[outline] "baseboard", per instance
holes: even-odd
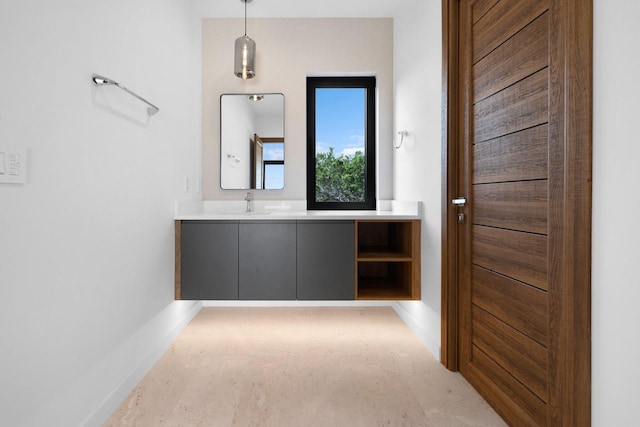
[[[168,330],[164,338],[151,345],[146,357],[139,361],[138,365],[134,367],[130,375],[117,387],[87,419],[83,426],[95,427],[102,426],[104,423],[119,406],[146,374],[155,364],[178,336],[202,308],[201,302],[194,302],[192,306],[171,325],[168,329],[164,324],[168,319],[157,319],[156,325],[147,325],[145,329],[149,327],[164,328]]]
[[[396,312],[416,335],[422,342],[437,360],[440,360],[440,346],[422,326],[421,324],[414,319],[409,312],[396,302],[393,302],[392,306]]]

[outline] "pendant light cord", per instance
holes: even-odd
[[[243,35],[247,36],[247,0],[243,0],[245,6],[244,9],[244,20],[245,34]]]

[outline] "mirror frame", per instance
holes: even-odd
[[[267,190],[283,190],[285,185],[285,174],[284,170],[285,158],[284,148],[285,138],[285,97],[283,93],[273,92],[257,92],[253,93],[221,93],[219,103],[220,107],[219,114],[219,122],[220,126],[219,133],[219,164],[220,188],[223,190],[258,190],[262,191]],[[282,121],[281,119],[282,132],[282,136],[259,136],[256,128],[252,129],[252,136],[249,137],[250,147],[248,151],[249,163],[249,184],[247,188],[238,187],[225,187],[223,174],[228,162],[235,162],[236,165],[242,163],[245,159],[239,158],[233,153],[229,151],[229,141],[226,147],[224,139],[225,129],[225,121],[223,101],[225,97],[230,96],[246,97],[248,98],[255,94],[264,96],[279,95],[282,100]],[[256,188],[259,181],[264,179],[265,162],[261,164],[260,172],[257,171],[257,166],[256,161],[259,156],[256,155],[258,145],[263,146],[256,141],[264,143],[283,143],[283,151],[282,160],[271,161],[270,164],[282,164],[283,168],[282,177],[282,186],[278,188]],[[227,119],[227,126],[232,126]],[[229,175],[226,175],[228,180]]]

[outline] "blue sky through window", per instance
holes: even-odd
[[[352,156],[357,151],[364,152],[366,88],[316,88],[316,152],[328,152],[330,147],[334,148],[335,157],[342,155]]]
[[[284,188],[284,165],[277,165],[274,164],[265,166],[265,189],[280,189]],[[263,144],[263,154],[264,160],[284,160],[284,143],[276,143],[271,142]]]
[[[284,143],[265,143],[263,146],[263,152],[264,160],[284,160]]]
[[[284,188],[284,165],[265,165],[265,189],[280,189]]]

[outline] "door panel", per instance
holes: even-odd
[[[473,291],[472,300],[473,306],[481,308],[502,321],[544,346],[548,346],[548,306],[547,293],[541,290],[474,265],[472,274],[473,279],[472,287]]]
[[[519,82],[476,103],[474,107],[474,144],[478,143],[533,127],[548,122],[548,70],[545,68]]]
[[[446,203],[443,212],[443,364],[458,370],[512,426],[590,425],[590,290],[591,140],[592,0],[443,0],[443,28],[445,83],[443,95],[446,117],[444,158]],[[452,206],[449,200],[466,196],[467,204]]]
[[[547,356],[546,347],[533,340],[509,325],[474,305],[472,309],[473,323],[473,344],[502,366],[515,378],[544,401],[548,401],[547,382]]]
[[[496,92],[510,86],[544,68],[548,65],[548,12],[546,12],[479,61],[474,66],[474,98],[476,102],[484,99]],[[523,46],[528,47],[523,50]]]
[[[473,185],[474,215],[474,224],[498,228],[524,231],[530,233],[547,234],[547,214],[548,210],[547,189],[547,180],[540,181],[522,181],[477,185]]]
[[[474,363],[469,370],[467,378],[474,378],[473,384],[482,391],[482,393],[492,405],[511,425],[520,427],[525,426],[537,427],[547,425],[547,404],[540,399],[502,366],[477,347],[473,345],[473,353]]]
[[[517,7],[514,1],[503,0],[498,2],[480,19],[474,23],[472,28],[474,45],[473,57],[473,63],[476,63],[519,31],[549,9],[549,2],[544,0],[517,0]]]
[[[466,29],[464,41],[470,48],[470,61],[461,64],[468,79],[463,85],[469,97],[469,138],[464,144],[470,156],[464,158],[462,169],[467,171],[471,204],[469,210],[469,251],[464,269],[470,272],[464,278],[469,283],[462,288],[471,295],[462,299],[466,337],[460,342],[471,347],[471,351],[461,351],[461,372],[485,392],[494,386],[501,390],[499,402],[492,402],[509,422],[524,425],[547,425],[549,394],[548,326],[549,322],[548,234],[549,80],[549,15],[547,3],[542,1],[503,1],[498,2],[470,27]]]
[[[472,6],[472,10],[473,22],[474,24],[488,12],[499,0],[477,0]]]
[[[536,287],[543,290],[547,290],[548,283],[547,278],[547,238],[544,236],[510,230],[481,226],[474,226],[472,234],[472,264],[476,265]]]
[[[548,175],[548,139],[549,131],[548,124],[538,126],[478,144],[474,144],[472,156],[474,160],[472,178],[474,184],[510,181],[519,181],[539,179],[545,179]]]

